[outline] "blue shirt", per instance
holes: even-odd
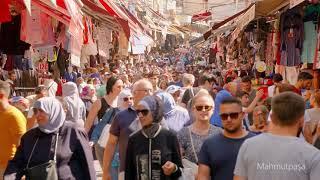
[[[247,136],[239,139],[233,139],[226,137],[221,133],[210,137],[204,142],[201,149],[198,163],[210,167],[211,173],[210,171],[211,180],[233,180],[233,173],[237,158],[238,153],[241,146],[244,141],[249,138],[250,138],[256,135],[250,132],[249,132]]]

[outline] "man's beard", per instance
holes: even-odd
[[[233,134],[239,131],[242,127],[240,126],[238,127],[234,127],[236,128],[230,129],[225,128],[223,129],[229,133],[229,134]]]

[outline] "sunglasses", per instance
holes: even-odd
[[[133,97],[127,97],[123,98],[123,101],[128,102],[126,101],[133,100]]]
[[[227,120],[229,116],[231,120],[232,119],[236,119],[240,116],[238,115],[242,112],[235,112],[231,113],[226,113],[220,114],[221,119],[223,120]]]
[[[145,109],[141,110],[136,110],[137,114],[141,114],[140,113],[144,116],[147,116],[149,112],[149,110]]]
[[[195,106],[195,109],[198,111],[204,111],[202,110],[207,111],[213,110],[211,109],[214,107],[210,106]]]

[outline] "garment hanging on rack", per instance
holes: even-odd
[[[305,63],[313,63],[315,59],[316,50],[317,46],[317,41],[318,21],[320,13],[320,5],[310,5],[305,8],[304,24],[304,29],[305,33],[304,34],[304,38],[302,56],[301,60]]]
[[[280,31],[281,33],[281,59],[280,64],[286,66],[298,66],[301,62],[301,54],[303,42],[304,29],[303,24],[303,19],[299,7],[294,7],[296,8],[290,9],[288,10],[281,15]]]
[[[12,16],[12,21],[4,23],[1,24],[0,35],[0,50],[4,53],[8,55],[24,55],[25,50],[29,49],[30,46],[31,45],[20,40],[21,17],[21,15],[18,15],[16,16]]]

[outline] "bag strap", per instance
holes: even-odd
[[[36,141],[32,149],[30,156],[29,156],[26,168],[29,168],[29,164],[33,154],[35,148],[38,142],[39,138],[39,136],[36,140]]]
[[[37,137],[36,141],[32,149],[30,156],[29,156],[26,168],[28,169],[29,168],[29,164],[34,152],[34,151],[39,139],[39,137]],[[56,163],[56,154],[58,143],[59,131],[56,135],[55,147],[54,152],[54,157],[53,159]]]
[[[194,93],[193,87],[191,87],[190,90],[192,97],[191,98],[195,96]]]
[[[53,159],[56,163],[56,157],[58,144],[59,136],[59,131],[56,135],[55,147],[54,152],[54,157]]]
[[[188,129],[191,145],[196,161],[198,162],[198,158],[195,150],[192,136],[191,132],[191,128],[189,126]]]

